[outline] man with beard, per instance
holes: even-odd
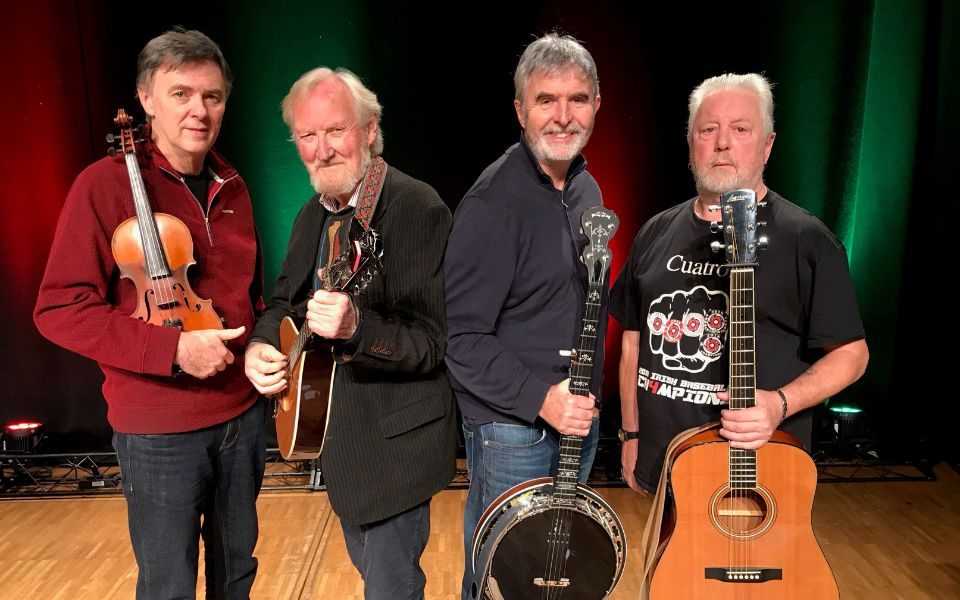
[[[625,326],[620,367],[622,463],[624,478],[637,491],[653,491],[657,486],[667,445],[681,431],[720,418],[722,435],[736,448],[755,449],[767,442],[778,427],[794,434],[810,448],[812,407],[856,381],[864,371],[869,357],[843,245],[820,220],[767,188],[762,175],[775,140],[771,83],[758,74],[726,74],[705,80],[690,95],[688,125],[689,156],[698,196],[656,215],[638,232],[627,263],[611,290],[611,313]],[[769,250],[760,253],[755,282],[756,358],[756,406],[741,410],[720,410],[727,399],[728,272],[724,255],[711,253],[710,221],[721,221],[720,213],[707,208],[720,203],[720,194],[735,189],[752,189],[766,206],[759,209],[759,221],[766,221]]]
[[[590,472],[598,435],[594,394],[599,396],[600,376],[595,377],[591,398],[571,394],[566,371],[569,362],[558,351],[574,347],[579,331],[578,324],[585,298],[587,272],[578,258],[587,241],[579,225],[584,210],[603,204],[600,191],[581,153],[591,134],[600,99],[596,65],[590,53],[572,37],[549,34],[529,44],[521,57],[515,73],[515,110],[524,135],[483,172],[458,206],[444,264],[447,296],[448,349],[446,360],[462,415],[470,483],[464,518],[465,568],[462,593],[467,599],[472,581],[471,542],[481,514],[502,492],[523,481],[555,474],[558,465],[560,433],[584,436],[580,480],[585,481]],[[596,352],[594,373],[602,373],[603,347]],[[601,316],[601,340],[606,318]]]
[[[382,110],[375,95],[350,71],[319,68],[302,75],[282,102],[283,116],[316,191],[297,216],[282,268],[266,311],[258,321],[246,351],[246,373],[261,394],[275,394],[286,387],[285,358],[278,350],[278,327],[285,316],[301,317],[320,342],[315,351],[332,352],[337,365],[326,437],[320,461],[331,505],[341,521],[349,556],[365,581],[365,598],[422,598],[426,578],[418,562],[428,540],[430,497],[449,483],[455,472],[456,413],[443,362],[445,335],[442,259],[451,221],[450,211],[430,186],[386,165],[382,158],[383,138],[379,123]],[[319,270],[337,259],[366,226],[379,232],[383,243],[383,268],[361,295],[321,290]]]

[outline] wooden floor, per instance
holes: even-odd
[[[960,475],[944,465],[937,469],[938,482],[820,484],[814,510],[814,529],[836,576],[843,600],[910,599],[931,598],[943,600],[960,598]],[[71,499],[0,501],[0,598],[92,600],[134,598],[136,569],[127,536],[125,505],[121,496]],[[362,599],[362,584],[347,557],[340,528],[324,493],[274,491],[262,494],[259,500],[261,535],[257,551],[261,566],[253,591],[253,598],[276,600],[303,598],[346,600]],[[428,577],[427,598],[456,598],[459,588],[462,560],[461,519],[465,490],[449,490],[438,494],[432,505],[432,535],[422,562]],[[602,489],[601,493],[610,501],[621,518],[629,539],[638,540],[651,502],[626,489]],[[630,553],[623,580],[611,599],[637,598],[639,561],[635,548]]]

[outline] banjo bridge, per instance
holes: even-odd
[[[570,582],[569,578],[561,578],[559,581],[555,580],[546,580],[542,577],[538,577],[533,579],[533,584],[540,587],[552,588],[554,587],[561,588],[570,587]]]

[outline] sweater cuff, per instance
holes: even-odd
[[[155,326],[150,328],[144,344],[141,365],[142,372],[146,374],[171,377],[174,375],[174,367],[179,339],[182,332],[178,327]]]
[[[531,374],[528,378],[522,385],[517,395],[517,404],[514,413],[517,417],[531,424],[535,423],[551,385],[540,380]]]

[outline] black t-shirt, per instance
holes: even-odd
[[[181,173],[185,183],[205,213],[207,209],[210,178],[210,174],[205,164],[203,169],[198,175],[187,174]]]
[[[680,431],[719,419],[720,406],[715,392],[725,390],[728,378],[727,354],[729,274],[722,255],[711,252],[709,243],[720,238],[694,212],[693,199],[660,213],[647,222],[634,240],[629,259],[610,291],[611,313],[626,329],[639,331],[638,398],[640,439],[635,474],[639,483],[652,491],[657,486],[667,445]],[[813,215],[769,190],[766,206],[759,209],[758,220],[767,222],[768,249],[760,253],[755,277],[757,388],[771,390],[783,387],[802,373],[822,355],[822,348],[864,338],[863,330],[844,249],[838,239]],[[790,417],[781,427],[797,436],[809,448],[813,413],[807,410]]]

